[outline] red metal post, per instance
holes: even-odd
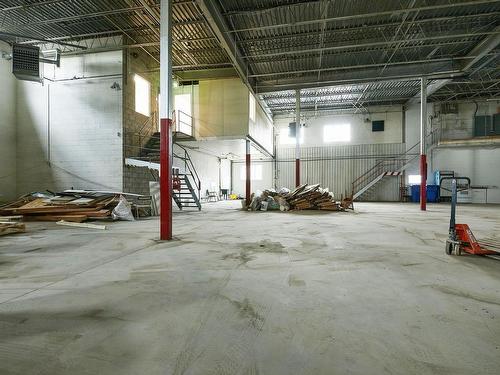
[[[297,188],[300,184],[300,159],[296,159],[295,162],[295,182]]]
[[[161,119],[160,126],[160,206],[160,240],[172,240],[172,131],[171,127],[172,123],[171,119]]]
[[[421,178],[420,191],[420,209],[425,212],[426,208],[426,187],[427,173],[426,150],[426,139],[427,117],[427,81],[426,77],[421,77],[421,107],[420,120],[421,124],[420,129],[420,174]]]
[[[296,148],[295,155],[296,153],[295,166],[295,184],[297,188],[300,184],[300,138],[301,134],[300,117],[301,119],[300,110],[300,88],[296,92],[296,108],[295,119],[296,117],[295,124],[295,134]]]
[[[427,174],[427,170],[426,155],[424,154],[425,155],[420,155],[420,173],[421,177],[420,192],[420,207],[422,211],[426,211],[426,188]]]
[[[160,240],[172,240],[172,135],[172,38],[171,34],[172,24],[172,0],[161,0],[160,13],[160,100],[159,104],[160,120]]]
[[[246,202],[247,208],[250,204],[251,188],[251,164],[250,145],[250,141],[246,139]]]

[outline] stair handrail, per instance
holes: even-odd
[[[194,121],[193,116],[181,110],[177,110],[175,111],[174,112],[174,127],[173,127],[177,133],[178,132],[194,137]],[[184,125],[190,128],[190,134],[181,131],[181,125]],[[183,116],[188,118],[192,121],[188,122],[183,120],[182,118]]]
[[[191,175],[192,176],[197,188],[198,192],[198,196],[200,199],[201,185],[201,180],[197,172],[193,162],[186,147],[178,143],[175,144],[184,151],[184,158],[178,156],[177,154],[173,153],[174,157],[184,161],[185,165],[185,169],[187,166],[187,169]]]
[[[147,128],[150,130],[155,130],[154,126],[157,122],[157,112],[155,111],[151,113],[151,114],[142,124],[139,130],[131,134],[136,134],[139,138],[138,156],[141,157],[143,150],[148,149],[144,144],[143,146],[143,137],[146,135],[150,138],[154,136],[155,135],[152,135],[150,131],[146,133],[145,129]],[[156,131],[151,132],[154,134],[155,132]]]
[[[383,173],[387,172],[387,168],[383,168],[387,162],[392,162],[397,161],[402,162],[401,165],[397,164],[397,169],[403,168],[407,164],[414,160],[418,157],[419,153],[414,153],[414,149],[420,145],[420,141],[419,141],[403,153],[383,159],[379,160],[374,166],[361,175],[352,182],[352,197],[358,191],[362,189],[366,185],[360,186],[361,182],[369,179],[369,182]],[[430,131],[425,138],[426,144],[428,138],[431,138],[431,146],[438,142],[438,138],[433,137],[439,132],[439,128],[435,128]],[[412,156],[409,159],[408,156]]]

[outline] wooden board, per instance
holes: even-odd
[[[22,215],[17,215],[15,216],[0,216],[0,222],[11,222],[22,221],[23,217]]]
[[[19,223],[1,222],[0,225],[0,236],[9,234],[20,233],[25,232],[25,226],[23,223]]]
[[[25,220],[28,221],[50,221],[55,222],[63,220],[69,222],[75,222],[80,223],[85,221],[89,218],[85,215],[36,215],[31,215],[29,216],[25,216]]]
[[[103,225],[99,225],[86,223],[78,223],[68,222],[61,220],[62,221],[59,221],[55,224],[61,225],[68,226],[85,228],[92,229],[96,229],[105,230],[107,226]]]

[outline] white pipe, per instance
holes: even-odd
[[[300,159],[300,115],[300,89],[296,91],[296,99],[295,128],[296,148],[296,150],[295,155],[296,159]]]
[[[171,53],[169,53],[170,48],[169,44],[172,40],[171,35],[172,23],[171,16],[172,12],[171,5],[171,0],[161,0],[161,8],[160,27],[160,103],[159,105],[160,119],[172,118],[172,66]]]
[[[425,155],[426,148],[425,147],[425,138],[427,123],[427,81],[426,77],[421,77],[421,98],[420,129],[420,154]]]

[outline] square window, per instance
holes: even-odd
[[[135,111],[142,114],[146,116],[150,116],[150,112],[151,108],[150,101],[151,86],[149,81],[140,76],[136,74],[134,75],[135,89]]]
[[[416,185],[421,183],[421,176],[419,175],[409,175],[408,177],[408,181],[410,185]]]
[[[337,125],[328,125],[324,126],[323,136],[325,143],[340,142],[349,142],[351,139],[351,133],[350,124],[341,124]]]

